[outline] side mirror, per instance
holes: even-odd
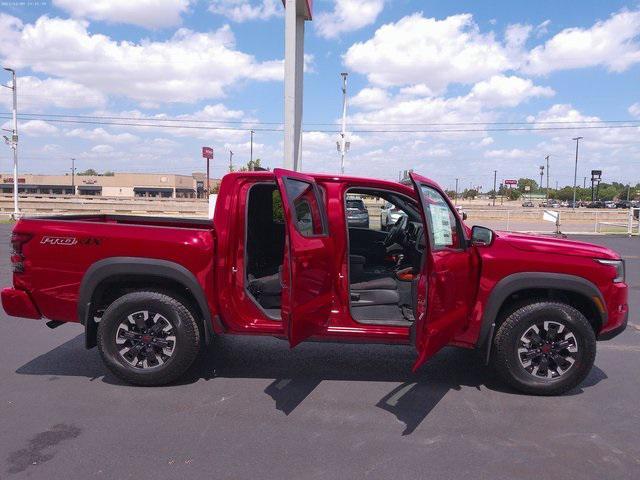
[[[495,236],[494,232],[490,229],[485,227],[479,226],[473,226],[471,234],[471,245],[476,246],[481,246],[486,247],[492,245]]]

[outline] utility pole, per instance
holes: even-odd
[[[344,174],[344,169],[345,159],[346,153],[349,147],[349,142],[346,142],[346,124],[347,102],[347,81],[348,73],[344,72],[342,74],[341,72],[342,80],[343,104],[342,109],[342,124],[341,128],[340,141],[338,145],[338,149],[341,155],[341,174]]]
[[[12,116],[13,122],[12,135],[11,139],[5,138],[5,142],[13,149],[13,188],[14,210],[13,216],[16,220],[20,215],[18,203],[18,156],[17,152],[18,146],[17,110],[17,87],[15,70],[5,67],[4,69],[12,74],[12,86],[10,87],[4,86],[12,89],[13,97],[13,103]]]
[[[543,165],[542,165],[539,167],[540,171],[540,180],[539,189],[542,190],[543,186],[543,179],[545,166]]]
[[[573,140],[576,141],[576,144],[575,164],[574,171],[574,181],[573,198],[573,202],[572,209],[575,209],[577,184],[576,186],[577,180],[577,171],[578,157],[578,153],[579,141],[584,138],[581,136],[573,138]]]
[[[234,154],[230,149],[229,154],[230,152],[229,161],[229,172],[233,172],[233,166],[232,159]]]
[[[546,201],[548,204],[549,196],[549,173],[550,175],[549,166],[549,155],[548,155],[545,157],[546,161],[546,168],[547,172],[546,183]]]
[[[455,205],[457,205],[458,195],[458,186],[459,178],[456,178],[455,181]]]
[[[586,178],[588,177],[584,176],[583,179],[583,189],[586,189]]]
[[[253,140],[254,132],[253,128],[250,132],[250,139],[251,137],[250,144],[250,157],[251,165],[253,162]]]
[[[75,195],[76,191],[75,186],[75,158],[71,158],[72,165],[71,170],[72,180],[71,184],[72,184],[73,195]]]
[[[493,206],[495,206],[495,204],[497,193],[496,188],[497,174],[497,170],[494,170],[494,174],[493,191],[494,191],[493,198]]]

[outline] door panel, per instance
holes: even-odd
[[[418,285],[416,313],[416,327],[415,338],[418,357],[413,367],[414,371],[453,339],[456,333],[465,327],[474,301],[478,277],[478,260],[474,250],[467,246],[459,216],[444,193],[432,182],[428,179],[412,173],[411,177],[415,188],[421,200],[423,220],[427,230],[427,247]]]
[[[332,243],[328,233],[327,216],[319,189],[312,177],[295,172],[281,169],[273,169],[283,200],[283,208],[286,224],[285,256],[283,265],[282,280],[283,293],[281,315],[291,348],[313,335],[321,334],[326,331],[332,303]]]

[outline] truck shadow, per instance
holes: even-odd
[[[486,367],[475,352],[451,348],[446,348],[433,358],[415,375],[410,371],[416,354],[411,347],[398,345],[346,344],[307,342],[291,350],[284,341],[273,338],[229,336],[216,338],[177,385],[192,384],[203,379],[228,378],[273,379],[264,391],[274,401],[276,409],[289,416],[324,380],[349,382],[385,382],[397,385],[377,402],[376,407],[392,414],[405,426],[403,435],[411,434],[449,391],[469,387],[502,392],[506,394],[519,394],[501,383],[490,367]],[[106,371],[96,350],[85,351],[83,334],[28,362],[16,370],[17,374],[50,376],[51,381],[64,376],[85,377],[91,380],[100,379],[106,383],[123,385],[118,379]],[[608,377],[602,370],[595,366],[582,385],[568,393],[574,395]]]

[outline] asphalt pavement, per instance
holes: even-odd
[[[68,324],[51,331],[40,321],[11,318],[0,312],[0,478],[69,479],[170,479],[286,479],[405,478],[462,479],[640,479],[640,325],[640,238],[583,237],[579,239],[606,245],[618,250],[627,260],[627,276],[630,287],[631,325],[619,338],[599,344],[595,368],[580,387],[561,397],[548,398],[525,396],[507,389],[473,352],[449,348],[437,355],[415,376],[410,371],[415,351],[404,346],[305,343],[292,350],[282,341],[270,338],[219,337],[180,384],[157,388],[128,387],[106,372],[96,350],[84,350],[81,326]],[[8,225],[0,225],[0,284],[9,286]]]

